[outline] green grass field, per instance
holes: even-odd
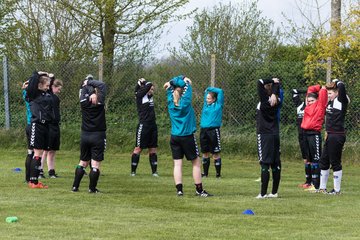
[[[98,188],[102,190],[101,194],[87,194],[88,176],[84,177],[79,193],[70,192],[73,179],[74,168],[78,162],[78,152],[60,151],[57,156],[57,171],[61,178],[43,180],[45,184],[49,185],[49,189],[28,189],[24,181],[24,171],[19,173],[11,170],[18,167],[24,170],[25,150],[1,150],[0,170],[0,239],[360,239],[360,196],[359,185],[360,181],[359,164],[344,164],[344,174],[342,188],[343,195],[335,196],[305,192],[296,186],[304,181],[304,177],[302,161],[290,161],[283,158],[282,175],[278,199],[254,199],[259,192],[259,182],[255,181],[260,175],[257,159],[238,156],[223,155],[223,178],[219,180],[214,178],[214,168],[212,164],[209,178],[204,179],[205,189],[216,196],[209,198],[196,197],[191,176],[191,164],[184,161],[184,197],[180,198],[176,196],[172,175],[172,161],[170,155],[159,155],[159,178],[151,177],[147,155],[141,158],[137,177],[130,177],[130,154],[122,154],[106,153]],[[19,221],[15,223],[4,222],[7,216],[17,216]],[[250,208],[256,215],[245,215],[241,213]],[[330,180],[328,188],[332,188],[332,178]]]

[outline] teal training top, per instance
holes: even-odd
[[[222,89],[213,87],[209,87],[205,90],[204,99],[204,103],[201,116],[200,127],[202,128],[221,127],[222,123],[222,115],[224,103],[224,94]],[[210,104],[207,104],[206,100],[208,92],[213,92],[217,94],[217,100]]]
[[[30,125],[31,123],[31,118],[32,114],[30,108],[30,104],[27,99],[26,94],[26,90],[24,89],[22,93],[23,100],[25,101],[26,107],[26,112],[27,124]]]
[[[183,80],[185,78],[181,75],[173,78],[170,82],[171,86],[167,89],[167,97],[168,111],[170,116],[171,124],[171,135],[176,136],[187,136],[193,134],[196,130],[196,121],[195,114],[194,110],[192,106],[192,89],[191,85]],[[175,106],[173,99],[173,92],[176,87],[180,87],[184,89],[184,90],[179,102],[179,106]]]

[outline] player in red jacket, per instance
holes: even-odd
[[[314,186],[305,190],[312,190],[318,192],[320,183],[320,172],[319,163],[321,152],[322,139],[321,136],[321,131],[324,120],[328,98],[326,88],[319,85],[309,86],[307,93],[306,100],[306,107],[305,107],[303,120],[300,127],[304,130],[305,138],[305,145],[307,149],[307,155],[308,159],[311,163],[312,175],[312,182]]]

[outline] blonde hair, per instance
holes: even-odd
[[[182,88],[177,87],[177,88],[174,89],[173,96],[173,101],[175,106],[179,106],[180,99],[182,94]]]

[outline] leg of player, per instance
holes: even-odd
[[[159,176],[157,172],[157,167],[158,163],[157,158],[157,148],[149,148],[149,161],[151,168],[152,172],[152,176],[157,177]]]
[[[210,153],[208,152],[204,153],[203,154],[202,160],[203,170],[202,177],[208,177],[208,175],[210,164]]]
[[[47,155],[48,151],[43,151],[41,160],[41,164],[39,168],[39,178],[42,179],[40,178],[45,178],[44,171],[43,172],[44,166],[44,162],[47,158]]]
[[[213,155],[215,168],[216,172],[216,178],[220,178],[221,176],[221,168],[222,164],[220,154],[218,153],[214,153]]]
[[[174,167],[173,172],[174,180],[178,196],[183,196],[183,192],[182,175],[182,159],[174,159]]]
[[[49,152],[48,150],[47,161],[48,169],[48,173],[50,178],[56,178],[58,177],[56,173],[55,172],[55,157],[56,151],[52,150],[50,150]]]
[[[88,165],[89,165],[89,161],[86,161],[80,160],[79,164],[76,166],[74,180],[72,188],[72,192],[78,192],[79,190],[80,183],[85,173],[85,170]]]
[[[95,160],[91,160],[91,166],[92,164],[91,170],[89,174],[89,180],[90,178],[89,187],[89,193],[99,193],[100,191],[96,188],[97,186],[98,181],[100,174],[100,169],[101,161]]]
[[[131,159],[131,176],[135,176],[136,174],[137,167],[139,163],[140,158],[140,154],[142,150],[140,147],[135,147],[132,154]]]

